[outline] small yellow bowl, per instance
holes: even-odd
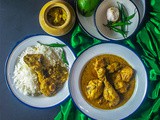
[[[61,36],[67,34],[73,27],[75,23],[76,17],[75,13],[73,9],[70,4],[62,0],[52,0],[54,1],[50,1],[45,4],[42,8],[39,15],[39,22],[43,30],[49,34],[55,36]],[[50,20],[48,16],[48,14],[53,14],[51,15],[50,16]],[[61,14],[56,13],[54,12],[58,12]],[[53,23],[56,22],[55,24]],[[52,18],[52,22],[51,20]],[[60,22],[57,22],[58,21]]]

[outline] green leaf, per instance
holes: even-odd
[[[64,44],[55,43],[49,44],[45,44],[38,41],[37,41],[39,44],[52,47],[63,47],[67,45]]]

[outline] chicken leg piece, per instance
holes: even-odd
[[[91,99],[91,100],[99,98],[102,94],[103,93],[104,85],[102,81],[98,79],[96,79],[89,81],[89,82],[86,88],[86,92],[87,98]]]
[[[127,66],[126,66],[119,71],[121,72],[118,72],[114,77],[113,75],[114,85],[115,89],[120,93],[122,93],[122,94],[127,92],[127,91],[129,87],[129,82],[133,76],[134,72],[134,71],[131,67]]]
[[[49,96],[53,95],[57,92],[58,88],[60,88],[67,79],[68,77],[68,73],[67,69],[63,68],[60,64],[56,64],[55,66],[47,65],[44,64],[45,62],[44,56],[41,54],[26,54],[28,55],[24,56],[24,61],[37,75],[40,86],[40,90],[45,96]]]
[[[106,70],[105,66],[106,68],[106,63],[104,59],[97,59],[95,64],[94,65],[94,69],[96,70],[98,78],[99,78],[99,80],[103,81],[105,86],[104,85],[103,96],[104,97],[107,102],[108,100],[108,105],[111,107],[115,106],[119,103],[120,99],[120,98],[118,94],[112,86],[108,81],[105,74],[106,74]]]
[[[105,70],[106,63],[104,59],[96,59],[96,61],[94,65],[94,68],[97,74],[97,77],[100,79],[104,77],[106,73],[106,68]]]
[[[104,80],[104,85],[105,85],[103,93],[103,97],[104,97],[106,101],[108,101],[109,106],[112,107],[116,106],[119,102],[120,101],[120,97],[119,96],[115,90],[112,86],[107,80],[105,76],[103,79],[104,79],[103,82]]]

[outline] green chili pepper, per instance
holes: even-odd
[[[127,36],[126,32],[125,32],[118,28],[113,27],[112,30],[115,30],[113,31],[120,33],[125,39]]]
[[[67,60],[65,52],[63,48],[63,47],[67,45],[63,44],[55,43],[49,44],[45,44],[38,41],[37,41],[39,44],[51,47],[62,47],[63,51],[62,52],[62,56],[61,54],[62,61],[68,65],[69,65],[68,61]]]
[[[130,25],[132,23],[130,22],[123,22],[120,21],[118,22],[113,23],[110,25],[115,27],[118,26]]]
[[[45,44],[38,41],[37,41],[39,44],[52,47],[63,47],[67,45],[64,44],[55,43],[49,44]]]
[[[135,16],[136,12],[135,13],[131,15],[126,18],[126,21],[129,21]]]
[[[126,38],[128,33],[128,25],[132,24],[132,22],[130,20],[135,16],[136,12],[135,11],[132,15],[128,16],[127,15],[125,8],[126,7],[122,4],[118,2],[117,3],[120,14],[120,20],[116,22],[108,21],[107,20],[107,24],[103,24],[103,25],[108,27],[110,29],[121,34],[124,38]]]
[[[66,55],[66,54],[63,48],[61,59],[62,57],[63,62],[67,64],[68,66],[69,64],[67,60]]]

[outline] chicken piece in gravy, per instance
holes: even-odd
[[[68,70],[64,67],[61,66],[60,62],[57,62],[54,66],[47,64],[46,60],[42,54],[26,54],[28,55],[24,56],[24,62],[36,73],[38,78],[40,91],[46,96],[51,96],[57,93],[59,89],[63,86],[64,82],[67,80],[68,76]]]
[[[122,58],[121,57],[109,54],[103,54],[105,55],[100,55],[93,58],[87,63],[82,72],[81,77],[81,88],[83,96],[86,100],[89,103],[93,106],[98,108],[105,109],[113,109],[121,106],[127,102],[131,96],[134,90],[135,84],[134,69]]]

